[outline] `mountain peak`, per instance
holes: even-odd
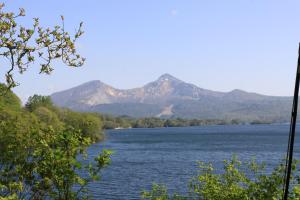
[[[171,75],[167,73],[166,73],[162,75],[158,78],[158,81],[171,81],[182,82],[182,81]]]
[[[99,80],[91,80],[93,81],[89,81],[81,85],[87,84],[88,85],[100,85],[105,84]]]
[[[84,87],[93,88],[97,88],[108,87],[113,88],[109,85],[108,85],[105,83],[99,80],[93,80],[88,82],[87,82],[80,85],[80,86]]]

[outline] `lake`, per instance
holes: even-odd
[[[188,183],[191,177],[197,174],[197,161],[213,162],[220,170],[224,159],[230,159],[233,154],[237,155],[240,160],[249,161],[254,157],[260,162],[265,162],[267,170],[271,170],[285,157],[286,153],[288,139],[289,125],[243,125],[227,126],[214,126],[171,128],[139,129],[133,129],[113,130],[107,131],[107,138],[104,142],[95,144],[89,148],[89,152],[92,156],[97,154],[103,147],[114,151],[112,158],[112,164],[102,172],[102,181],[94,183],[90,186],[91,193],[95,199],[117,200],[140,199],[140,194],[143,189],[150,189],[152,183],[163,183],[169,188],[170,192],[184,193],[188,191]],[[300,160],[300,141],[296,136],[295,158]]]

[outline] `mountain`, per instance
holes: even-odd
[[[180,80],[168,74],[164,74],[155,81],[147,84],[139,88],[125,90],[117,89],[102,82],[97,80],[88,82],[70,89],[52,94],[51,98],[56,105],[80,111],[98,112],[116,115],[126,115],[134,117],[164,117],[168,118],[173,117],[207,119],[239,119],[245,121],[262,120],[269,121],[288,121],[290,115],[292,98],[290,97],[282,97],[268,96],[255,93],[251,93],[240,90],[235,90],[228,92],[219,92],[204,89]]]

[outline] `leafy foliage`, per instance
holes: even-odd
[[[6,85],[0,83],[0,91],[3,91],[2,95],[0,95],[0,108],[4,108],[4,107],[8,108],[12,110],[20,110],[21,108],[21,102],[19,98],[12,92],[8,90],[7,86],[4,86]]]
[[[87,162],[87,148],[95,139],[93,136],[97,129],[99,135],[102,135],[99,118],[93,118],[92,114],[84,113],[82,114],[69,111],[69,115],[62,115],[63,111],[53,106],[51,100],[47,97],[36,95],[30,98],[25,108],[21,108],[21,104],[17,104],[20,108],[14,109],[17,100],[12,102],[13,106],[9,106],[9,102],[0,107],[0,193],[1,199],[45,199],[49,198],[54,199],[84,199],[89,197],[87,186],[90,182],[99,180],[101,169],[107,166],[110,162],[111,151],[104,150],[100,155],[95,157],[94,162]],[[5,94],[12,98],[18,98],[11,92],[9,91]],[[74,122],[67,118],[74,114],[77,118]]]
[[[76,112],[66,109],[62,109],[56,108],[56,112],[60,120],[66,124],[73,127],[77,129],[80,129],[82,134],[88,137],[92,138],[93,141],[99,141],[103,139],[104,139],[103,133],[102,130],[102,123],[100,118],[96,115],[92,113],[82,113]]]
[[[54,28],[44,28],[40,26],[38,18],[34,18],[32,27],[28,28],[18,24],[17,20],[25,16],[25,10],[21,8],[18,13],[4,11],[4,5],[2,2],[0,5],[0,55],[4,60],[8,60],[9,67],[5,75],[8,88],[16,87],[18,83],[14,80],[13,73],[15,70],[21,73],[25,72],[30,65],[35,62],[40,64],[40,73],[50,74],[53,69],[52,65],[53,61],[59,59],[68,66],[77,67],[83,65],[85,59],[76,53],[75,42],[83,33],[82,28],[82,22],[80,23],[79,28],[73,37],[64,29],[64,17],[61,16],[62,26],[54,26]]]
[[[250,162],[240,162],[234,155],[231,160],[225,160],[223,170],[221,173],[215,170],[212,164],[210,163],[199,162],[199,175],[193,177],[189,185],[190,193],[183,196],[175,195],[173,196],[168,193],[165,187],[166,186],[154,184],[151,191],[145,191],[141,194],[143,199],[159,200],[182,199],[216,200],[253,200],[280,199],[282,198],[283,184],[284,166],[281,164],[277,167],[269,174],[266,173],[264,164],[257,164],[254,159]],[[299,199],[299,177],[296,172],[297,160],[293,164],[293,175],[291,181],[292,189],[289,196],[289,199],[294,200]]]
[[[91,113],[85,113],[75,112],[68,109],[62,109],[54,106],[49,96],[34,95],[29,97],[28,101],[25,106],[26,110],[36,115],[41,125],[51,126],[55,130],[60,130],[64,127],[69,127],[69,126],[81,131],[81,135],[91,138],[93,142],[100,141],[104,139],[104,135],[102,131],[102,125],[101,118],[97,114]]]
[[[35,95],[30,97],[29,98],[25,106],[27,110],[28,109],[31,112],[35,110],[37,108],[42,106],[45,107],[52,108],[53,106],[53,104],[50,97],[48,96]]]
[[[39,19],[35,18],[31,28],[27,28],[17,23],[18,18],[25,16],[25,10],[21,8],[18,14],[4,11],[4,4],[0,4],[0,56],[8,62],[8,69],[5,75],[6,79],[6,85],[0,84],[0,200],[27,199],[85,199],[89,197],[87,186],[90,182],[100,179],[100,170],[109,165],[111,152],[106,150],[94,158],[94,162],[87,162],[87,147],[94,141],[93,134],[100,134],[101,123],[88,114],[71,113],[79,116],[79,124],[71,123],[61,115],[61,109],[54,107],[49,97],[35,95],[29,98],[26,108],[22,108],[19,98],[11,92],[11,88],[17,86],[17,82],[14,80],[13,73],[17,71],[22,74],[34,62],[40,64],[40,73],[50,74],[53,69],[52,64],[54,60],[59,59],[67,65],[75,67],[82,66],[85,59],[76,53],[75,42],[83,33],[81,23],[73,38],[64,30],[64,17],[61,15],[62,25],[44,29],[39,24]]]
[[[37,107],[33,112],[34,115],[37,116],[38,119],[40,123],[40,126],[45,128],[51,126],[55,131],[59,131],[62,130],[65,125],[59,118],[55,112],[46,107],[40,106],[42,107]]]
[[[176,200],[186,200],[187,198],[188,197],[184,197],[177,194],[172,195],[172,196],[168,194],[168,192],[167,188],[163,185],[153,184],[152,186],[152,190],[148,192],[146,191],[142,192],[142,199],[157,200],[167,200],[171,199]]]

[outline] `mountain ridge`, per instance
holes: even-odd
[[[261,119],[284,120],[288,119],[291,106],[291,97],[283,97],[271,96],[235,89],[229,92],[222,92],[204,89],[192,84],[183,81],[167,73],[162,75],[154,81],[146,84],[144,86],[130,89],[117,89],[99,80],[90,81],[69,89],[51,94],[51,98],[56,105],[80,111],[99,112],[115,115],[126,115],[134,117],[173,117],[211,119],[237,118],[245,120]]]

